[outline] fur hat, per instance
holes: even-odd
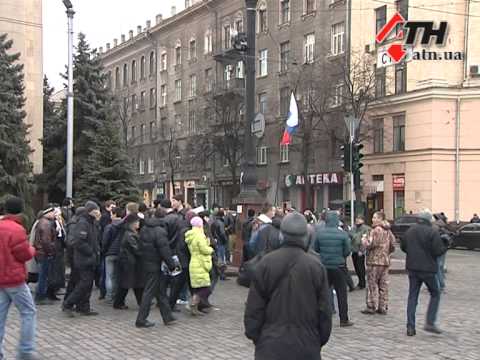
[[[294,236],[303,236],[307,235],[308,231],[307,221],[304,216],[297,212],[286,215],[281,224],[281,232],[287,235]]]
[[[6,200],[4,207],[6,213],[9,214],[16,215],[22,213],[24,208],[23,201],[23,200],[18,197],[11,197]]]

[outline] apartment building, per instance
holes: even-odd
[[[30,126],[28,137],[33,151],[30,157],[33,165],[33,170],[35,174],[41,173],[43,168],[43,148],[40,140],[43,136],[43,68],[42,27],[42,0],[0,0],[0,34],[8,33],[8,39],[14,40],[11,52],[19,52],[21,56],[20,61],[24,66],[24,79],[26,103],[24,108],[26,112],[25,122]]]
[[[201,154],[194,153],[189,144],[202,132],[211,103],[207,95],[213,91],[217,97],[230,93],[244,94],[244,67],[241,60],[226,62],[222,59],[232,46],[231,35],[244,31],[245,21],[245,2],[232,0],[194,2],[183,11],[164,19],[158,14],[155,24],[147,23],[113,41],[100,50],[104,66],[109,75],[112,90],[121,104],[127,132],[129,153],[147,202],[161,193],[183,192],[188,203],[209,205],[214,202],[230,205],[233,197],[231,189],[234,185],[224,157],[220,154],[204,159]],[[258,2],[257,17],[257,84],[256,88],[257,112],[265,115],[265,130],[256,136],[258,188],[269,200],[278,204],[286,202],[301,209],[307,205],[305,182],[310,181],[313,206],[321,208],[344,198],[343,170],[340,166],[339,147],[345,133],[343,120],[335,121],[332,130],[318,131],[319,137],[311,143],[308,168],[305,172],[300,139],[295,139],[291,147],[280,147],[280,136],[286,120],[291,92],[295,91],[303,113],[307,90],[303,86],[300,75],[328,56],[333,61],[342,59],[345,53],[345,13],[331,11],[329,2],[315,1],[262,0]]]
[[[478,212],[480,196],[475,188],[480,180],[480,148],[476,133],[480,130],[476,115],[480,110],[480,48],[475,42],[480,30],[480,4],[472,1],[449,2],[434,0],[427,2],[416,0],[376,1],[363,0],[354,2],[351,9],[350,53],[370,53],[376,61],[376,93],[378,100],[371,108],[369,114],[369,141],[366,145],[367,155],[365,159],[363,197],[371,211],[383,208],[390,219],[406,212],[416,212],[424,208],[429,208],[436,212],[443,211],[450,219],[468,220],[474,212]],[[399,30],[393,30],[389,40],[380,45],[374,41],[381,28],[398,12],[408,21],[433,21],[435,30],[443,20],[448,24],[446,36],[442,45],[436,45],[434,39],[427,45],[421,45],[419,39],[411,50],[416,56],[396,65],[379,66],[388,45],[394,43]]]

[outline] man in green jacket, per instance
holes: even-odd
[[[366,281],[365,278],[366,274],[365,261],[365,252],[362,246],[362,237],[370,232],[370,227],[365,224],[365,217],[362,215],[358,215],[356,218],[355,227],[351,233],[352,243],[352,261],[354,265],[355,271],[359,281],[356,289],[365,289],[366,285]]]
[[[321,260],[327,271],[329,285],[335,289],[337,295],[340,321],[340,327],[352,326],[354,324],[348,320],[348,310],[347,287],[344,271],[341,269],[346,266],[346,258],[351,254],[351,249],[350,238],[346,232],[338,228],[339,224],[339,214],[335,211],[328,211],[326,215],[326,225],[322,228],[316,228],[314,249],[320,256]]]

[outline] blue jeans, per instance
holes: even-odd
[[[440,300],[440,291],[437,277],[435,273],[430,273],[413,271],[409,271],[409,290],[407,310],[407,327],[415,329],[415,324],[416,320],[415,317],[419,294],[422,284],[425,283],[430,293],[430,301],[428,307],[426,321],[426,325],[435,325],[439,308]]]
[[[118,287],[117,272],[117,266],[118,256],[114,255],[110,255],[105,257],[105,277],[106,299],[108,301],[113,301]]]
[[[18,348],[19,355],[23,355],[33,353],[35,348],[36,310],[30,290],[26,284],[21,285],[13,288],[0,288],[0,359],[5,359],[2,350],[3,341],[5,334],[5,328],[7,316],[10,306],[13,303],[20,314],[21,321],[20,334],[20,342]]]
[[[217,246],[217,253],[218,259],[221,264],[226,264],[226,245],[225,245],[218,243]]]
[[[437,262],[438,268],[437,277],[439,284],[440,291],[443,291],[445,287],[445,266],[446,254],[443,254],[437,258]]]
[[[37,259],[39,270],[38,282],[35,294],[35,298],[38,302],[38,300],[42,300],[47,298],[48,282],[48,277],[49,269],[50,265],[54,258],[45,257],[47,256],[42,256]]]

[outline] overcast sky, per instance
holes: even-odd
[[[145,27],[146,20],[150,20],[155,24],[155,15],[161,13],[165,19],[170,16],[173,4],[177,7],[177,12],[184,8],[185,0],[135,0],[131,1],[119,0],[71,0],[76,13],[74,19],[75,43],[78,32],[84,32],[92,48],[104,47],[107,42],[113,43],[114,38],[120,39],[120,35],[124,34],[128,37],[128,32],[131,28],[136,33],[137,24]],[[68,57],[67,34],[67,20],[64,6],[61,0],[43,0],[43,34],[44,72],[48,77],[52,85],[58,90],[62,88],[63,80],[59,74],[64,72]]]

